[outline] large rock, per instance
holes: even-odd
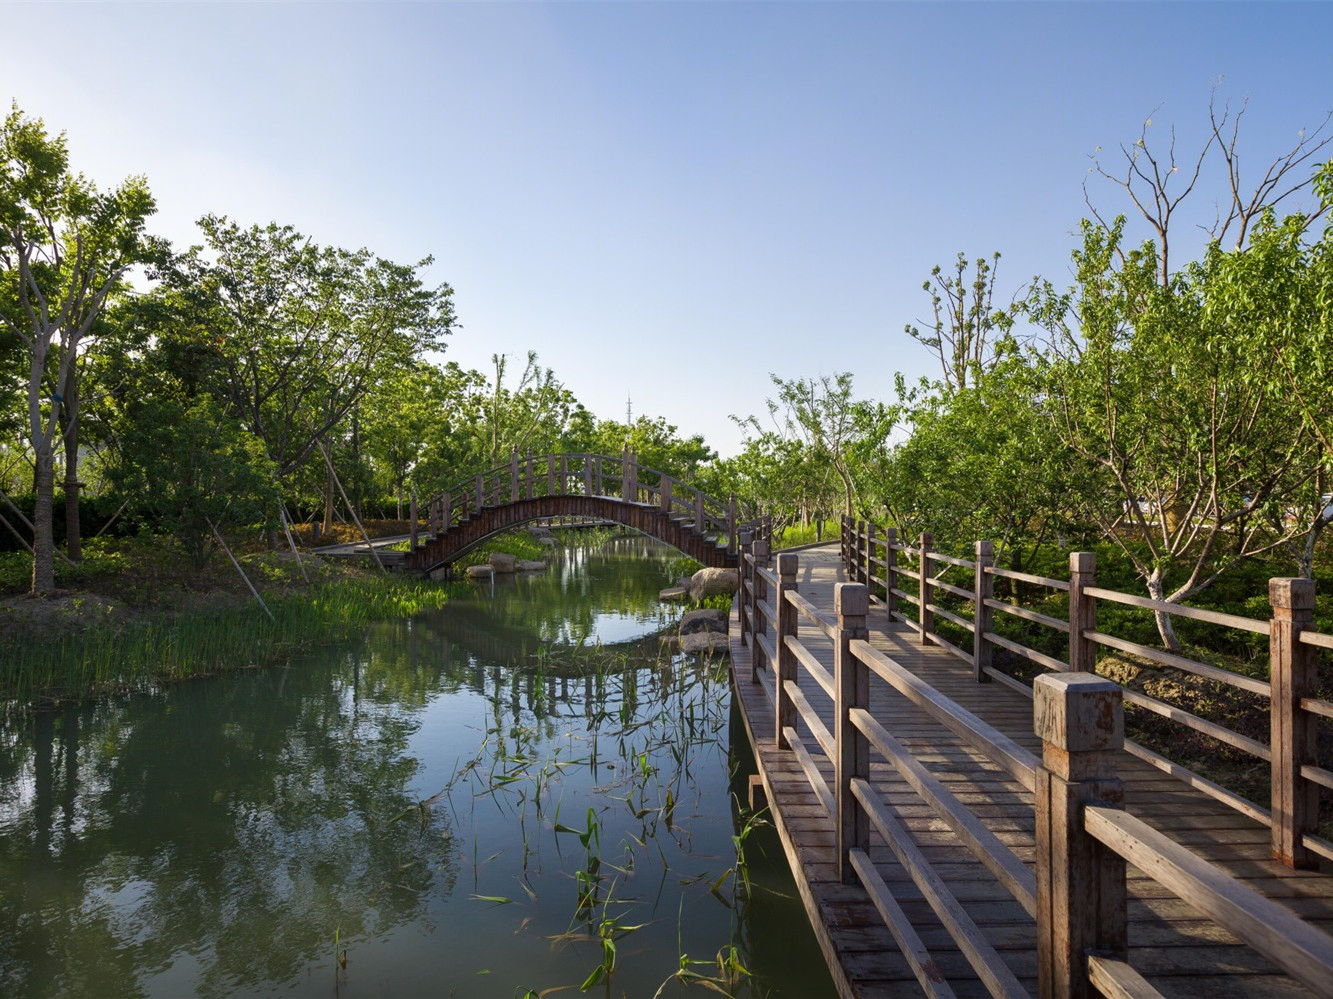
[[[725,635],[728,633],[728,614],[725,610],[713,609],[691,610],[683,615],[678,625],[678,635],[685,636],[698,633],[709,633]]]
[[[555,549],[557,544],[554,538],[549,536],[536,538],[540,547]]]
[[[547,569],[547,563],[539,560],[519,560],[515,568],[519,571],[541,571]]]
[[[494,553],[489,556],[488,561],[495,573],[512,573],[516,571],[517,560],[515,555],[503,553]]]
[[[688,592],[688,587],[683,585],[665,588],[659,592],[659,602],[682,602],[687,598]]]
[[[706,597],[720,594],[727,595],[734,594],[738,588],[738,571],[734,569],[707,567],[696,572],[691,578],[689,589],[690,598],[696,602]]]
[[[697,632],[692,634],[682,635],[679,640],[681,651],[687,653],[729,654],[729,642],[726,635],[713,632]]]
[[[494,567],[488,564],[468,566],[465,571],[468,579],[492,579],[494,574]]]

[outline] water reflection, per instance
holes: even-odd
[[[48,714],[0,731],[0,994],[17,996],[498,995],[581,983],[602,958],[601,935],[643,922],[620,940],[613,994],[651,995],[686,954],[706,960],[735,940],[752,960],[747,926],[792,938],[790,888],[769,890],[768,861],[755,851],[757,892],[746,893],[734,876],[725,674],[705,664],[660,658],[654,639],[627,643],[608,655],[573,653],[557,642],[642,638],[664,619],[655,597],[672,568],[649,542],[580,555],[551,572],[487,592],[473,589],[444,611],[371,627],[364,639],[326,648],[285,668],[235,671],[223,677]],[[817,995],[825,986],[782,960],[800,948],[756,946],[771,968],[742,994],[783,994]]]

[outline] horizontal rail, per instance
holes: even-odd
[[[832,734],[809,703],[800,687],[790,679],[784,682],[785,691],[800,715],[810,729],[814,738],[827,758],[831,760],[836,759],[836,744]]]
[[[850,652],[870,669],[914,703],[1016,779],[1028,791],[1035,792],[1038,757],[969,711],[943,695],[864,640],[856,639],[850,642]]]
[[[1271,748],[1267,745],[1240,734],[1185,710],[1122,686],[1122,695],[1125,703],[1137,706],[1222,742],[1265,761],[1271,761]]]
[[[1068,664],[1022,645],[992,632],[986,632],[983,637],[1001,647],[1057,672],[1069,671]]]
[[[1203,621],[1264,635],[1269,635],[1269,622],[1231,614],[1146,598],[1097,587],[1086,587],[1083,591],[1086,595],[1120,604]]]
[[[830,819],[836,821],[837,814],[832,792],[794,727],[787,726],[782,729],[784,737],[802,769],[813,791]]]
[[[815,605],[797,591],[786,590],[786,597],[799,613],[822,630],[831,640],[836,638],[836,624],[828,617],[821,613]]]
[[[848,855],[848,859],[875,907],[928,999],[955,999],[955,993],[939,973],[938,966],[921,940],[912,921],[903,910],[865,852],[859,849],[851,849]]]
[[[1265,826],[1272,827],[1272,818],[1270,813],[1232,791],[1165,757],[1130,739],[1125,739],[1124,748],[1126,752],[1242,814]]]
[[[1082,635],[1098,644],[1143,657],[1157,663],[1197,675],[1266,697],[1271,697],[1271,685],[1267,682],[1248,677],[1169,653],[1144,645],[1092,630],[1085,630]]]
[[[994,576],[1032,583],[1067,592],[1070,587],[1070,582],[1011,570],[1007,570],[992,566],[987,566],[983,571]]]
[[[976,562],[950,556],[937,552],[929,552],[927,557],[933,561],[943,562],[948,564],[965,568],[975,569]]]
[[[1311,834],[1306,834],[1302,836],[1301,843],[1312,852],[1327,860],[1333,861],[1333,843]]]
[[[755,566],[755,575],[767,581],[772,588],[775,589],[779,586],[779,578],[776,572],[763,566]]]
[[[798,661],[825,691],[830,698],[834,698],[836,686],[832,675],[818,660],[811,651],[794,636],[788,634],[784,640],[787,648],[791,651]]]
[[[1333,635],[1309,631],[1302,631],[1298,636],[1298,641],[1302,643],[1328,649],[1333,649]]]
[[[775,707],[777,702],[775,685],[775,681],[771,672],[765,671],[754,673],[761,687],[766,695],[770,705]]]
[[[1089,982],[1107,999],[1162,999],[1162,994],[1125,961],[1098,954],[1087,954]]]
[[[922,764],[865,709],[851,709],[851,721],[878,751],[963,842],[1034,919],[1037,911],[1037,888],[1035,876],[999,838],[991,831],[933,774]]]
[[[855,777],[851,782],[852,792],[895,855],[991,994],[999,999],[1028,999],[1029,994],[973,921],[965,908],[948,889],[905,829],[880,801],[867,781]],[[865,865],[872,874],[874,870],[867,856]],[[859,875],[862,869],[854,863]]]
[[[1328,995],[1333,976],[1333,936],[1301,920],[1289,910],[1249,888],[1131,814],[1121,810],[1089,805],[1084,807],[1084,825],[1086,832],[1319,994]]]
[[[757,617],[762,617],[776,628],[778,625],[778,612],[776,607],[767,600],[755,600],[754,605],[758,613]]]
[[[766,662],[770,664],[775,664],[777,660],[777,650],[772,640],[765,634],[757,631],[752,633],[755,644],[764,654]]]
[[[946,639],[937,634],[932,632],[930,636],[931,641],[937,644],[949,652],[962,661],[971,665],[974,663],[974,656],[955,645]]]
[[[1070,629],[1068,622],[1036,612],[1012,603],[988,597],[985,601],[985,606],[1036,623],[1046,626],[1060,632],[1067,634]]]
[[[1319,715],[1323,717],[1333,718],[1333,703],[1328,701],[1315,698],[1301,698],[1300,703],[1301,708],[1311,713]]]
[[[936,578],[929,580],[930,585],[936,588],[960,597],[968,601],[974,600],[974,592],[963,588],[946,583]]]
[[[907,569],[897,565],[894,570],[895,574],[907,577],[919,581],[921,578],[921,573]]]
[[[1306,765],[1300,766],[1300,773],[1302,777],[1326,788],[1333,789],[1333,773],[1328,770],[1321,767]]]
[[[904,599],[914,604],[919,605],[920,601],[919,596],[894,587],[891,592],[900,599]]]
[[[970,632],[975,632],[975,627],[974,623],[941,607],[930,603],[927,608],[938,617],[945,619]]]

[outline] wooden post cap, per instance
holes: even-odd
[[[1315,584],[1313,580],[1304,578],[1272,578],[1269,582],[1269,597],[1272,607],[1293,610],[1313,610],[1315,606]]]
[[[835,611],[839,617],[866,616],[869,610],[869,598],[867,586],[860,583],[844,583],[835,584]]]
[[[994,542],[986,540],[979,540],[975,542],[975,555],[979,558],[993,558],[994,554]]]
[[[1096,556],[1094,552],[1071,552],[1069,556],[1071,572],[1090,573],[1095,571],[1096,563]]]
[[[1118,684],[1090,673],[1066,673],[1038,675],[1034,683],[1034,731],[1044,742],[1067,753],[1081,753],[1117,750],[1123,747],[1123,715],[1122,690]]]
[[[798,557],[796,553],[779,553],[777,556],[777,571],[780,576],[794,576],[798,568]]]

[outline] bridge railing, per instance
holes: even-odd
[[[536,456],[513,451],[508,462],[460,481],[429,501],[427,511],[428,530],[439,535],[484,509],[546,496],[612,497],[630,503],[655,507],[671,517],[687,522],[698,534],[723,536],[732,552],[736,551],[739,531],[749,527],[754,533],[762,530],[762,522],[753,512],[742,510],[734,495],[725,503],[668,474],[639,463],[636,452],[626,448],[619,457],[584,453],[562,453]]]
[[[978,681],[995,680],[1031,697],[1033,687],[993,666],[993,649],[1001,648],[1049,672],[1096,672],[1098,647],[1114,650],[1268,700],[1269,738],[1263,742],[1162,699],[1121,685],[1124,702],[1269,764],[1271,792],[1267,808],[1132,740],[1126,740],[1125,751],[1272,829],[1272,855],[1291,867],[1313,867],[1320,858],[1333,861],[1333,843],[1317,835],[1320,790],[1333,788],[1333,769],[1319,765],[1317,731],[1320,718],[1333,718],[1333,703],[1321,697],[1315,649],[1333,649],[1333,637],[1313,631],[1314,582],[1302,579],[1273,579],[1269,588],[1270,619],[1262,620],[1124,593],[1095,586],[1095,554],[1071,552],[1068,581],[998,568],[990,542],[976,542],[974,559],[958,559],[933,550],[932,535],[922,534],[915,545],[900,544],[894,530],[844,518],[842,550],[849,575],[883,596],[888,615],[916,630],[923,644],[937,644],[971,666]],[[1103,603],[1134,607],[1268,638],[1268,678],[1246,675],[1107,633],[1097,626],[1098,604]],[[1030,622],[1067,637],[1067,657],[1063,660],[996,631],[996,613]],[[1068,595],[1065,617],[1047,615],[995,596],[996,578]],[[946,620],[973,636],[970,653],[938,633],[936,619]],[[943,578],[956,567],[971,576],[969,587],[953,586]],[[940,593],[950,594],[971,612],[956,612],[940,606]]]
[[[897,858],[991,995],[1017,998],[1029,994],[956,897],[872,781],[871,750],[889,764],[1035,921],[1040,997],[1070,999],[1092,995],[1151,997],[1159,994],[1131,964],[1127,928],[1127,860],[1320,995],[1333,995],[1333,939],[1122,810],[1124,789],[1115,772],[1115,754],[1123,745],[1123,688],[1088,672],[1038,676],[1035,682],[1034,730],[1044,744],[1040,758],[920,679],[868,641],[869,587],[862,582],[836,585],[833,618],[823,614],[797,591],[797,555],[780,553],[776,573],[766,569],[763,549],[743,553],[740,604],[750,601],[749,614],[742,613],[742,642],[751,645],[752,681],[761,684],[775,713],[775,745],[793,753],[831,824],[836,843],[836,864],[842,881],[862,884],[929,996],[953,995],[913,925],[870,859],[872,827]],[[873,676],[952,732],[1031,796],[1036,863],[1030,867],[875,718],[869,708]],[[833,703],[831,730],[800,689],[803,670]],[[824,668],[816,653],[831,645],[833,671]],[[813,635],[800,636],[800,619],[810,622]],[[815,751],[827,760],[821,771]]]

